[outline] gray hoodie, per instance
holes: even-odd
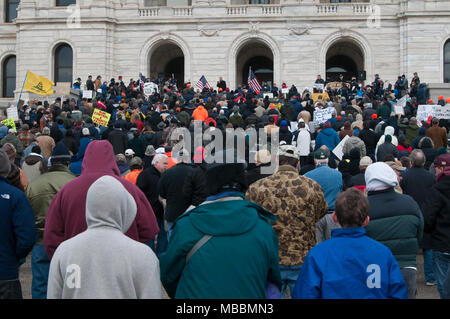
[[[159,264],[157,257],[149,247],[131,239],[124,235],[136,217],[137,207],[133,198],[118,180],[110,176],[103,176],[90,186],[87,194],[86,205],[86,217],[88,229],[84,232],[62,243],[57,249],[51,261],[47,297],[51,299],[119,299],[162,298]]]

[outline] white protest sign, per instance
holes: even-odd
[[[405,107],[407,102],[407,100],[409,97],[409,95],[406,95],[404,96],[400,99],[397,101],[397,105],[400,106]]]
[[[158,87],[155,83],[151,82],[149,82],[144,84],[144,94],[148,96],[154,95],[154,94],[158,92]]]
[[[282,94],[288,94],[289,92],[289,88],[282,88],[281,92],[282,90]]]
[[[291,133],[292,131],[292,133],[298,130],[298,122],[294,121],[292,121],[291,120],[290,125],[289,129]]]
[[[12,106],[8,108],[7,109],[7,118],[11,118],[14,119],[15,122],[18,122],[19,120],[18,111],[16,106]]]
[[[324,84],[318,83],[314,83],[313,86],[313,88],[320,90],[323,90],[324,88]]]
[[[334,108],[327,108],[323,109],[319,109],[314,112],[314,123],[317,124],[321,124],[325,122],[332,117],[332,113],[336,111],[335,110]]]
[[[274,98],[273,97],[273,93],[263,93],[264,99],[267,95],[269,98],[270,99]]]
[[[404,115],[404,107],[401,105],[394,105],[394,112],[397,116],[397,114]]]
[[[416,119],[419,121],[426,121],[430,115],[434,118],[435,117],[441,119],[450,119],[450,106],[430,105],[419,105],[417,110],[417,114]]]
[[[84,90],[83,93],[83,98],[92,99],[93,97],[93,91],[91,90]]]
[[[349,138],[349,135],[346,135],[342,140],[335,148],[332,152],[340,159],[338,160],[342,160],[343,155],[343,148],[346,142]]]

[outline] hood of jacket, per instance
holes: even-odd
[[[445,183],[443,182],[436,184],[436,187],[441,190],[441,191],[446,193],[450,193],[450,178],[446,178],[445,181]],[[436,177],[437,182],[440,182],[443,178],[448,177],[450,176],[450,166],[448,167],[446,167],[445,170]]]
[[[257,204],[245,200],[238,199],[234,200],[220,201],[203,204],[192,210],[186,213],[183,217],[189,215],[192,225],[201,232],[215,236],[229,236],[242,234],[251,230],[255,225],[258,219],[261,218],[273,223],[276,221],[276,217],[272,214]]]
[[[336,131],[332,128],[325,128],[327,129],[323,129],[321,132],[327,136],[332,136]]]
[[[32,153],[30,153],[30,155],[26,157],[24,161],[25,161],[26,164],[32,166],[39,162],[41,162],[43,158],[39,155]]]
[[[86,150],[91,141],[93,141],[88,138],[83,138],[80,140],[80,144],[78,152],[73,161],[74,162],[76,162],[81,160],[84,158]]]
[[[395,129],[393,128],[395,127],[389,126],[388,126],[385,128],[384,135],[389,135],[394,136]]]
[[[88,229],[100,227],[111,227],[119,230],[125,234],[132,224],[137,214],[137,206],[135,201],[131,194],[126,189],[116,178],[107,175],[101,177],[94,182],[89,188],[86,199],[86,218]]]
[[[120,177],[120,172],[115,160],[114,152],[111,143],[105,140],[96,140],[89,143],[89,144],[86,150],[84,158],[82,165],[82,170],[83,174],[88,174],[92,173],[106,175],[112,175]]]

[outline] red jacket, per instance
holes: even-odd
[[[90,187],[96,180],[105,175],[113,176],[123,185],[136,201],[137,209],[137,214],[135,220],[126,233],[127,236],[139,242],[146,243],[154,239],[159,230],[155,215],[146,197],[139,188],[128,181],[120,177],[120,173],[116,163],[112,145],[107,141],[92,141],[87,148],[82,165],[82,174],[77,178],[64,185],[54,198],[50,206],[47,214],[44,235],[44,243],[48,256],[51,259],[56,249],[62,242],[79,234],[87,229],[86,217],[85,213],[87,192]]]

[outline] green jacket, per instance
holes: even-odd
[[[52,165],[48,172],[34,179],[28,186],[25,192],[28,199],[29,200],[35,216],[36,227],[39,235],[39,238],[36,244],[39,245],[43,245],[43,234],[47,212],[54,197],[59,190],[67,183],[76,177],[70,171],[66,166],[60,165]]]
[[[170,298],[185,299],[255,299],[266,298],[266,288],[268,280],[281,288],[281,281],[278,258],[278,238],[271,225],[277,218],[257,204],[232,196],[230,200],[222,201],[214,201],[203,204],[179,217],[171,235],[167,252],[160,257],[161,280]],[[198,250],[186,265],[186,256],[191,249],[205,234],[214,236]]]
[[[397,123],[399,128],[400,129],[405,131],[405,136],[407,143],[411,145],[412,141],[419,135],[418,133],[419,127],[415,124],[409,123],[408,125],[402,124],[400,119],[399,118]]]

